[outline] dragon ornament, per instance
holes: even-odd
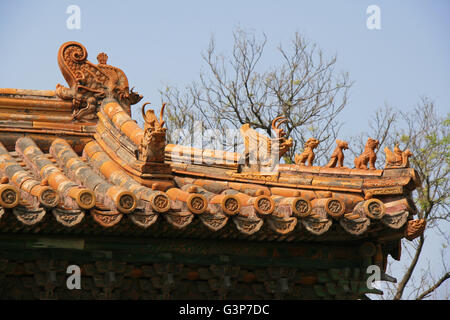
[[[271,128],[275,134],[275,138],[272,139],[265,135],[259,133],[255,130],[251,128],[249,124],[244,124],[241,128],[241,133],[244,138],[245,157],[247,165],[256,159],[257,164],[266,167],[272,166],[275,162],[283,157],[289,150],[293,144],[292,138],[286,139],[286,132],[279,126],[289,120],[280,115],[271,121]]]
[[[159,120],[157,118],[154,112],[154,110],[150,109],[145,112],[145,106],[150,103],[145,103],[142,107],[142,115],[145,122],[144,131],[144,135],[142,140],[138,148],[138,160],[145,162],[164,162],[164,152],[166,144],[166,132],[167,128],[164,127],[165,122],[163,118],[164,111],[166,104],[164,103],[161,108]]]
[[[138,103],[143,97],[129,88],[128,80],[123,70],[107,64],[108,55],[102,52],[97,56],[98,64],[94,64],[87,60],[87,49],[80,43],[71,41],[63,44],[60,48],[58,54],[58,64],[65,79],[70,87],[68,88],[60,84],[56,85],[56,95],[63,100],[72,100],[73,106],[73,119],[77,121],[86,122],[91,122],[97,119],[97,109],[103,99],[108,98],[113,98],[117,100],[127,112],[131,116],[130,105]]]

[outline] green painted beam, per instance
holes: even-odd
[[[269,266],[292,267],[303,269],[360,268],[363,262],[358,253],[357,248],[327,244],[307,243],[280,243],[237,241],[207,241],[188,239],[170,239],[130,238],[122,239],[115,237],[71,237],[32,235],[8,235],[0,234],[0,259],[5,256],[7,252],[16,256],[26,251],[28,256],[33,251],[43,252],[48,251],[54,255],[63,256],[67,258],[75,257],[86,260],[92,259],[107,260],[114,259],[119,261],[140,262],[169,262],[201,264],[223,264],[257,266]],[[329,275],[325,273],[322,283],[329,281]],[[333,256],[333,252],[339,252],[338,258]]]

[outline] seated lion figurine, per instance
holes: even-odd
[[[359,157],[355,158],[354,163],[356,168],[359,169],[368,169],[367,164],[369,164],[371,170],[375,170],[375,163],[377,158],[376,154],[374,150],[378,148],[380,142],[369,137],[366,143],[364,151]]]
[[[309,138],[311,139],[308,139],[305,145],[304,151],[300,155],[296,154],[294,159],[296,164],[304,166],[307,160],[309,166],[312,166],[313,160],[314,162],[315,155],[313,150],[319,145],[320,141],[314,138]]]

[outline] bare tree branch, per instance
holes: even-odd
[[[432,286],[417,297],[416,300],[421,300],[425,298],[431,293],[435,290],[443,283],[448,279],[450,278],[450,272],[447,272]]]
[[[418,261],[423,247],[424,241],[424,237],[425,236],[421,235],[419,241],[419,245],[411,262],[407,270],[403,276],[402,280],[398,284],[396,293],[393,299],[397,300],[401,299],[406,286],[408,282],[411,278]]]
[[[262,70],[261,63],[268,38],[263,34],[260,38],[254,33],[237,28],[234,32],[234,45],[229,56],[216,53],[215,39],[211,39],[209,47],[203,55],[203,59],[206,65],[206,72],[201,72],[199,82],[188,85],[184,93],[190,98],[180,99],[180,90],[171,87],[167,90],[160,90],[163,100],[167,102],[173,113],[188,113],[192,116],[179,119],[174,115],[174,121],[168,120],[168,128],[189,127],[188,121],[201,120],[210,128],[218,129],[224,137],[226,129],[238,129],[244,124],[248,124],[271,135],[271,121],[276,117],[282,115],[287,118],[286,129],[287,138],[293,137],[294,145],[284,159],[289,162],[293,159],[296,152],[301,152],[305,141],[313,136],[322,142],[316,152],[316,159],[325,158],[332,146],[341,126],[336,118],[345,106],[347,102],[348,91],[352,84],[347,73],[338,74],[335,70],[336,56],[326,59],[320,49],[296,33],[288,46],[278,45],[278,52],[281,58],[279,65]],[[224,141],[225,149],[228,142]]]
[[[367,136],[375,137],[382,144],[393,147],[396,141],[403,144],[402,149],[410,149],[414,156],[410,159],[411,165],[417,172],[423,184],[413,192],[414,201],[418,206],[418,218],[425,219],[427,223],[426,232],[438,232],[440,223],[450,221],[449,203],[450,195],[449,183],[450,135],[450,119],[439,116],[436,112],[432,101],[427,98],[422,98],[413,112],[406,113],[387,107],[378,110],[369,125],[370,132],[350,139],[356,145],[354,151],[356,155],[363,150]],[[420,297],[420,291],[433,276],[430,272],[431,266],[436,266],[436,261],[428,261],[430,268],[423,270],[416,270],[420,258],[423,254],[425,238],[422,234],[418,241],[408,242],[403,239],[404,257],[408,263],[401,277],[400,281],[395,287],[390,285],[393,300],[403,299],[407,287],[409,292],[408,296],[414,294]],[[383,161],[384,157],[383,153],[378,153],[378,160]],[[444,273],[448,272],[447,265],[443,264]]]

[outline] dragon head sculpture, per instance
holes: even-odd
[[[166,143],[166,132],[167,128],[164,127],[165,122],[163,119],[164,110],[166,105],[165,102],[162,106],[159,119],[155,116],[154,110],[150,109],[145,112],[145,106],[150,103],[145,103],[142,107],[142,115],[145,122],[144,131],[144,135],[140,145],[138,149],[139,153],[138,156],[138,160],[145,162],[164,162],[164,151]]]

